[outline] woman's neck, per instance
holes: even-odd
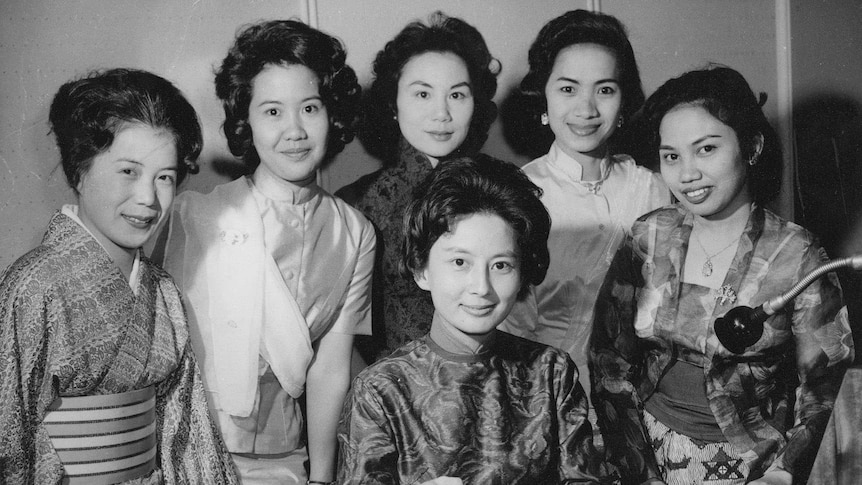
[[[484,334],[466,334],[441,321],[437,313],[435,312],[429,335],[432,340],[444,350],[453,354],[464,355],[475,355],[485,351],[492,340],[494,330]]]
[[[748,201],[740,204],[730,212],[720,217],[705,217],[694,214],[695,224],[701,228],[701,233],[718,236],[720,238],[730,235],[738,235],[744,230],[750,215],[752,207],[752,203]]]
[[[602,176],[602,163],[608,156],[608,150],[606,145],[590,152],[571,152],[567,150],[560,145],[558,145],[562,151],[580,165],[582,170],[581,175],[581,180],[587,182],[601,180]]]

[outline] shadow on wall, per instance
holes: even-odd
[[[817,235],[831,258],[843,257],[862,252],[862,105],[859,101],[838,93],[819,93],[802,100],[793,106],[797,164],[796,171],[795,211],[796,221]],[[857,364],[862,361],[862,273],[842,270],[839,274],[853,329]]]

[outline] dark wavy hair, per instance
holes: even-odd
[[[756,96],[743,76],[735,70],[726,66],[712,65],[704,69],[691,71],[668,81],[652,94],[644,106],[643,117],[649,152],[655,158],[653,162],[658,164],[660,140],[659,128],[662,120],[667,113],[681,105],[699,106],[703,108],[719,121],[733,129],[739,141],[742,159],[746,162],[756,155],[759,136],[763,138],[763,145],[756,164],[752,166],[746,163],[750,192],[755,201],[762,204],[774,200],[781,188],[782,156],[780,142],[775,131],[762,111],[762,107],[767,97],[765,93]]]
[[[635,56],[624,25],[614,16],[579,9],[567,12],[553,19],[543,26],[528,52],[529,70],[522,80],[519,87],[507,101],[505,130],[507,137],[519,152],[537,156],[545,153],[555,137],[549,126],[543,126],[540,121],[541,115],[547,111],[545,88],[558,55],[564,49],[575,44],[597,44],[607,48],[616,56],[622,99],[621,113],[625,121],[631,120],[642,105],[645,97]],[[609,144],[616,147],[623,131],[618,129],[611,137]]]
[[[417,21],[410,23],[379,51],[373,64],[374,79],[363,101],[363,120],[359,137],[368,152],[386,162],[391,164],[398,152],[401,136],[400,128],[396,119],[398,84],[403,68],[412,58],[427,52],[451,53],[462,59],[467,68],[475,102],[473,115],[466,139],[456,151],[455,155],[471,155],[478,152],[487,138],[488,131],[497,114],[497,108],[493,100],[497,87],[497,76],[502,68],[500,62],[492,56],[481,34],[476,28],[462,20],[437,11],[429,16],[427,25]]]
[[[452,160],[440,165],[420,187],[404,215],[401,270],[405,276],[412,276],[426,267],[431,247],[442,235],[451,231],[455,223],[462,218],[473,214],[482,213],[497,215],[509,224],[515,233],[520,257],[521,287],[519,293],[519,299],[525,295],[529,285],[538,285],[545,277],[549,264],[549,254],[547,243],[551,223],[549,214],[540,199],[542,191],[515,165],[488,157],[480,161],[467,157]]]
[[[174,138],[177,155],[177,185],[189,174],[198,172],[197,160],[203,145],[201,128],[195,110],[179,90],[172,83],[157,75],[141,70],[118,68],[91,72],[83,77],[63,84],[53,98],[49,113],[49,123],[60,151],[62,167],[68,183],[75,193],[83,175],[89,171],[94,157],[108,150],[119,132],[129,124],[140,124],[168,131]]]
[[[291,65],[302,65],[314,72],[320,80],[320,95],[327,110],[330,124],[326,156],[327,160],[341,151],[354,138],[354,128],[358,115],[361,91],[355,72],[346,63],[346,51],[339,40],[298,21],[290,20],[271,20],[248,25],[240,30],[233,45],[215,75],[216,94],[222,102],[225,113],[225,121],[223,127],[231,153],[240,158],[252,171],[259,165],[260,159],[253,143],[252,131],[248,121],[254,78],[268,65],[284,66]]]

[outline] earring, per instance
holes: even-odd
[[[624,122],[624,118],[621,114],[620,116],[617,123],[617,127],[619,128],[623,126]]]
[[[758,156],[756,155],[754,155],[754,156],[750,158],[748,162],[749,166],[755,166],[758,160]]]
[[[540,119],[541,123],[543,126],[547,126],[549,123],[549,118],[547,113],[542,113]]]

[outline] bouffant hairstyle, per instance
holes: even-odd
[[[659,128],[662,120],[667,113],[680,106],[700,106],[721,122],[733,129],[739,141],[742,160],[746,165],[750,192],[755,201],[762,204],[773,200],[780,193],[782,168],[781,146],[776,133],[761,109],[767,98],[765,92],[756,97],[743,76],[735,70],[724,66],[712,65],[704,69],[691,71],[666,82],[648,99],[644,107],[643,115],[650,155],[655,157],[654,163],[658,163],[660,140]],[[756,162],[753,166],[746,163],[756,157]],[[758,156],[757,151],[762,136],[762,147]]]
[[[512,133],[513,144],[532,155],[544,154],[555,138],[550,128],[541,124],[541,115],[547,111],[545,89],[559,53],[566,48],[578,44],[596,44],[608,48],[616,57],[622,100],[621,114],[624,120],[631,120],[642,105],[645,97],[635,56],[624,25],[613,16],[579,9],[567,12],[553,19],[543,26],[528,52],[529,70],[508,103],[513,115],[507,117],[507,134]],[[621,130],[616,130],[609,141],[610,146],[617,145]]]
[[[551,223],[549,214],[540,199],[542,192],[517,166],[488,157],[480,162],[472,158],[465,158],[451,160],[439,166],[420,187],[404,215],[402,257],[401,268],[405,276],[409,277],[426,268],[431,248],[440,237],[451,230],[458,221],[470,215],[480,213],[497,215],[509,224],[516,236],[520,259],[521,286],[518,298],[525,296],[529,285],[538,285],[545,277],[549,264],[549,254],[547,243]]]
[[[70,81],[61,86],[52,101],[49,113],[49,122],[60,152],[62,167],[69,185],[75,193],[83,175],[89,171],[94,157],[108,150],[119,132],[130,124],[142,124],[171,133],[175,141],[177,156],[177,185],[190,173],[197,173],[198,167],[196,161],[201,151],[203,142],[201,129],[195,110],[179,90],[173,84],[161,77],[146,71],[119,68],[92,72],[79,79]]]
[[[398,151],[401,133],[396,119],[398,84],[403,68],[412,58],[427,52],[451,53],[463,60],[467,69],[475,102],[473,115],[466,139],[453,155],[471,155],[479,151],[487,138],[488,131],[497,114],[497,108],[493,100],[497,87],[497,76],[502,68],[500,62],[492,56],[480,32],[474,27],[459,18],[450,17],[439,11],[429,15],[427,24],[417,21],[410,23],[379,51],[373,64],[374,79],[363,101],[363,118],[361,126],[360,138],[367,151],[387,163],[393,163]]]
[[[337,39],[297,21],[291,20],[272,20],[249,25],[240,30],[233,45],[215,75],[216,94],[222,102],[225,113],[225,121],[223,127],[231,153],[240,158],[253,171],[261,162],[254,146],[251,128],[248,121],[254,78],[268,65],[284,66],[293,65],[302,65],[314,72],[320,80],[319,89],[322,100],[327,109],[330,123],[326,157],[330,159],[345,147],[353,139],[361,95],[361,89],[354,70],[346,64],[346,52],[341,42]]]

